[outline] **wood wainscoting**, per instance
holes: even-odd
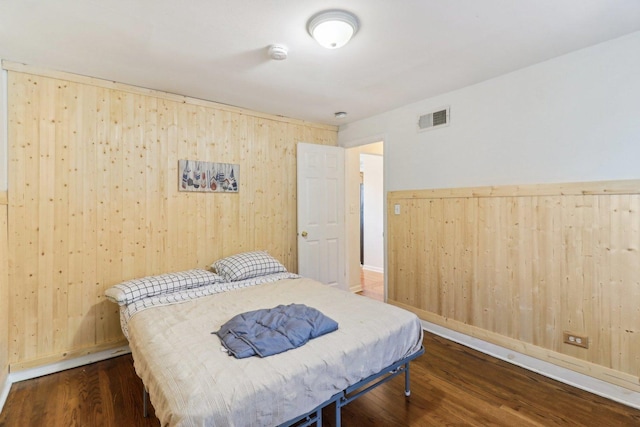
[[[123,343],[117,306],[104,298],[105,289],[126,279],[208,266],[218,258],[242,251],[261,249],[268,251],[292,271],[297,271],[296,206],[296,148],[298,141],[337,146],[337,127],[252,112],[238,108],[97,79],[2,62],[8,72],[9,220],[9,361],[13,371],[90,353]],[[239,193],[195,193],[178,191],[178,163],[180,159],[240,164]]]
[[[640,386],[640,180],[626,181],[389,192],[388,197],[388,301],[413,311],[425,320],[603,380],[639,392]],[[562,337],[565,331],[588,338],[588,348],[565,344]],[[394,205],[400,205],[400,215],[394,215]]]

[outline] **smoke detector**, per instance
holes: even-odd
[[[283,60],[287,58],[288,54],[288,50],[286,46],[278,44],[274,44],[269,46],[268,52],[271,59],[278,60]]]

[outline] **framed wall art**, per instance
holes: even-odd
[[[198,192],[218,192],[237,193],[239,189],[239,164],[218,163],[190,160],[178,160],[179,186],[179,191]]]

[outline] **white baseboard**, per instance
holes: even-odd
[[[126,345],[94,353],[71,359],[40,366],[10,373],[9,378],[10,382],[14,383],[35,378],[46,375],[89,364],[130,353],[130,348]]]
[[[513,364],[561,382],[640,410],[640,393],[629,390],[606,382],[511,350],[440,326],[423,320],[422,325],[425,330],[488,355]],[[64,361],[16,372],[10,373],[0,391],[0,413],[3,408],[13,383],[39,377],[130,353],[128,345]]]
[[[486,354],[521,367],[566,384],[609,399],[640,410],[640,393],[558,366],[473,337],[454,331],[432,323],[422,320],[423,329],[427,331]]]
[[[2,389],[0,389],[0,412],[2,411],[10,390],[12,384],[18,382],[35,378],[93,363],[115,357],[130,353],[130,348],[126,345],[71,359],[36,367],[10,373],[9,374]]]
[[[384,268],[372,266],[364,265],[362,265],[362,269],[368,271],[379,273],[384,273]]]

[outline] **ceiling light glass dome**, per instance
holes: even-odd
[[[333,49],[337,49],[347,44],[354,34],[358,31],[359,25],[358,19],[352,14],[348,12],[340,10],[327,10],[319,13],[313,16],[309,21],[307,26],[309,34],[321,45],[326,48]]]

